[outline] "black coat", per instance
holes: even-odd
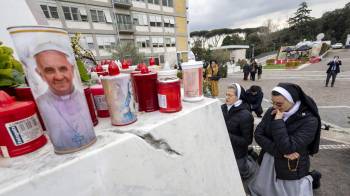
[[[258,75],[261,75],[262,73],[262,65],[260,64],[259,63],[257,67],[258,73]]]
[[[263,93],[262,91],[258,91],[256,95],[253,95],[251,90],[249,88],[246,92],[246,94],[248,101],[249,102],[251,106],[251,110],[255,111],[256,110],[260,108],[261,106],[261,105],[263,98]]]
[[[236,159],[242,158],[248,154],[248,147],[252,142],[253,137],[254,119],[252,115],[246,108],[245,104],[241,104],[240,106],[236,107],[232,106],[228,112],[227,109],[227,105],[223,104],[221,107],[224,117],[227,128],[231,142],[231,143]]]
[[[336,66],[336,71],[335,69],[336,73],[339,73],[340,71],[340,65],[342,65],[342,62],[340,60],[336,61],[333,60],[331,61],[327,64],[329,66],[326,73],[330,73],[333,66]]]
[[[278,120],[274,120],[275,115],[271,115],[272,107],[265,114],[262,120],[255,130],[255,141],[261,146],[262,150],[259,156],[261,160],[265,152],[267,152],[273,156],[275,161],[275,167],[277,178],[284,180],[296,180],[308,175],[310,164],[309,153],[308,147],[313,141],[316,136],[316,134],[318,127],[318,118],[313,115],[305,106],[301,105],[299,109],[296,113],[289,117],[285,123],[282,119]],[[283,157],[283,155],[287,155],[298,151],[300,155],[297,171],[290,171],[288,167],[288,159]],[[291,168],[295,168],[297,160],[290,161]]]
[[[243,72],[245,73],[249,73],[250,71],[250,66],[247,64],[246,63],[243,67]]]
[[[256,62],[252,62],[254,63],[251,63],[250,68],[250,72],[252,73],[256,73],[257,71],[257,66],[258,66]]]

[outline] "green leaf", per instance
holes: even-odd
[[[77,64],[79,72],[82,82],[89,82],[90,78],[85,67],[83,62],[79,59],[77,59]]]
[[[19,72],[23,74],[24,72],[22,65],[20,62],[14,59],[12,60],[13,64],[13,69],[14,69]]]
[[[0,78],[0,87],[6,87],[15,85],[16,83],[12,80],[4,78]]]
[[[0,78],[6,78],[13,79],[13,76],[12,73],[13,75],[12,71],[14,70],[10,69],[0,69]]]

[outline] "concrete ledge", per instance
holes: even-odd
[[[109,119],[100,119],[100,124],[95,128],[98,139],[96,144],[80,152],[64,155],[54,155],[52,145],[48,144],[35,152],[13,159],[0,159],[0,196],[14,196],[31,195],[42,196],[46,195],[55,196],[69,195],[82,196],[126,195],[159,196],[171,195],[178,196],[211,196],[215,195],[226,196],[236,195],[241,196],[245,195],[225,124],[218,100],[205,98],[202,102],[194,103],[183,103],[183,110],[177,113],[167,114],[156,112],[140,114],[136,123],[122,127],[111,127]]]

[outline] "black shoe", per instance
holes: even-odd
[[[317,189],[319,188],[321,184],[320,185],[320,180],[322,176],[322,175],[319,171],[315,170],[314,170],[310,172],[309,171],[309,175],[311,175],[313,179],[312,185],[313,189]]]

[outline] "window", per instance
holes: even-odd
[[[118,14],[116,16],[117,19],[117,23],[120,24],[131,24],[131,17],[130,15]]]
[[[150,26],[156,27],[160,27],[162,26],[161,17],[160,15],[150,15]]]
[[[79,10],[80,16],[82,21],[88,21],[87,13],[85,9],[83,8],[79,8]]]
[[[148,26],[147,15],[142,13],[135,13],[137,12],[133,13],[133,24],[135,25],[144,26]]]
[[[49,10],[52,18],[54,18],[58,19],[59,18],[57,10],[57,7],[49,6]]]
[[[97,11],[98,20],[101,22],[106,22],[104,12],[102,11]]]
[[[165,40],[165,45],[166,47],[170,47],[171,45],[171,38],[164,38]]]
[[[175,25],[174,22],[175,24],[174,17],[169,16],[165,16],[163,17],[164,23],[164,27],[172,27],[172,29]]]
[[[80,18],[80,14],[78,8],[74,7],[72,7],[62,6],[62,9],[66,20],[81,21],[82,19]]]
[[[113,36],[98,36],[96,37],[97,41],[98,47],[100,50],[104,50],[111,51],[114,47],[115,49],[115,37]]]
[[[64,15],[66,20],[72,20],[71,13],[70,12],[70,8],[68,7],[63,6],[62,8],[63,10]]]
[[[148,37],[136,37],[136,46],[139,48],[149,48],[150,46],[150,38]]]
[[[165,38],[164,39],[166,48],[167,47],[175,47],[176,46],[175,39],[176,38],[171,37],[167,37]]]
[[[130,15],[120,14],[116,14],[117,21],[119,29],[122,30],[128,30],[132,29],[131,17]]]
[[[155,4],[159,5],[159,0],[148,0],[148,3]]]
[[[94,45],[94,43],[92,41],[91,43],[87,43],[88,45],[88,49],[91,50],[95,50]]]
[[[57,10],[57,7],[53,6],[41,5],[40,6],[46,18],[51,18],[58,19],[59,17]]]
[[[78,8],[71,7],[71,9],[73,20],[78,21],[79,21],[79,19]]]
[[[173,7],[173,0],[162,0],[162,2],[163,6],[172,7]]]
[[[176,47],[176,42],[174,37],[172,37],[171,40],[171,47]]]
[[[90,10],[92,21],[93,22],[106,22],[106,19],[103,11],[97,10]]]
[[[164,41],[163,37],[152,37],[152,47],[156,48],[157,47],[164,47]]]

